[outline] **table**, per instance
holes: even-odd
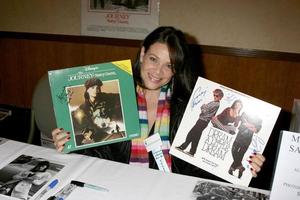
[[[8,165],[18,157],[24,155],[28,155],[38,160],[49,160],[53,169],[56,167],[58,170],[49,170],[53,175],[52,179],[36,192],[33,197],[34,198],[40,194],[43,189],[45,189],[50,181],[56,178],[59,180],[58,184],[50,191],[45,194],[43,198],[46,199],[60,190],[73,180],[75,180],[94,185],[103,187],[109,189],[102,199],[107,199],[116,200],[120,199],[125,200],[153,200],[157,200],[161,199],[166,200],[177,200],[196,199],[197,195],[193,193],[195,186],[201,181],[215,183],[225,187],[229,186],[231,189],[236,187],[231,184],[227,184],[198,178],[171,173],[166,173],[161,171],[115,162],[77,154],[68,154],[58,153],[53,149],[2,139],[0,143],[0,179],[2,179],[1,170]],[[268,195],[269,191],[258,190],[251,188],[241,188],[250,191],[259,192]],[[87,195],[87,191],[81,193],[79,189],[76,197],[80,199],[80,195]],[[88,197],[84,196],[85,199],[92,199],[92,196]],[[2,196],[7,199],[10,197]]]

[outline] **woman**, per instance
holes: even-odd
[[[221,113],[216,116],[213,117],[211,121],[214,126],[215,127],[231,134],[233,134],[232,135],[236,133],[236,128],[240,119],[240,112],[243,106],[243,105],[241,100],[235,100],[230,107],[225,108]]]
[[[245,169],[242,163],[243,158],[251,143],[252,142],[253,134],[258,133],[261,129],[262,125],[262,121],[259,117],[255,116],[253,116],[244,112],[243,113],[240,118],[241,123],[238,129],[239,130],[232,147],[232,150],[233,162],[229,169],[228,173],[232,175],[235,170],[239,170],[238,177],[239,178],[241,178]]]
[[[86,149],[81,152],[87,155],[127,163],[141,165],[152,168],[157,168],[152,155],[148,154],[143,144],[143,140],[153,133],[159,132],[163,142],[163,153],[168,165],[172,172],[212,179],[218,179],[218,178],[175,157],[170,157],[169,152],[170,144],[173,140],[191,94],[196,78],[192,76],[191,65],[188,49],[183,32],[172,27],[159,27],[147,36],[143,42],[133,70],[136,87],[139,115],[141,123],[141,138],[130,141],[112,144],[99,147]],[[70,139],[62,134],[63,130],[59,129],[55,129],[52,133],[55,145],[58,151],[62,151],[64,144]],[[259,154],[252,156],[253,176],[257,175],[264,161],[264,157]]]

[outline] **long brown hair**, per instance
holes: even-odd
[[[173,95],[177,94],[177,97],[182,96],[190,95],[192,91],[195,79],[192,78],[191,71],[191,62],[187,43],[186,42],[185,37],[183,32],[173,27],[165,26],[167,27],[159,27],[149,34],[143,41],[142,46],[145,50],[145,54],[149,50],[150,46],[157,42],[162,43],[167,45],[169,51],[170,59],[172,66],[172,70],[175,74],[169,84],[171,86]],[[136,83],[137,84],[142,87],[145,87],[140,73],[141,67],[140,58],[140,54],[141,48],[137,56],[136,61],[134,65],[133,72]]]

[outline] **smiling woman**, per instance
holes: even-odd
[[[179,159],[170,156],[169,151],[178,127],[188,102],[198,74],[192,73],[191,59],[186,41],[183,32],[173,27],[158,27],[145,38],[137,55],[136,61],[133,67],[133,75],[135,80],[141,133],[141,137],[124,142],[86,149],[77,153],[81,153],[102,158],[140,166],[158,169],[158,166],[152,154],[148,153],[144,144],[145,139],[157,132],[162,142],[162,147],[163,157],[166,162],[166,166],[173,172],[205,178],[218,179],[212,175]],[[62,136],[64,130],[58,128],[52,131],[52,136],[58,151],[62,151],[65,143],[69,140],[68,136]],[[261,159],[255,156],[253,163],[258,159],[257,170],[262,164]],[[222,95],[221,91],[215,91],[214,94],[217,94],[216,99],[221,99]]]
[[[147,89],[160,91],[161,86],[166,85],[170,81],[173,76],[173,68],[170,59],[168,48],[166,44],[160,43],[154,43],[150,48],[146,54],[145,52],[145,48],[142,48],[140,58],[141,62],[143,66],[141,69],[141,76],[144,84]]]

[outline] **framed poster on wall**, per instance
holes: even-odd
[[[90,36],[94,36],[114,38],[135,39],[144,39],[144,37],[159,25],[159,0],[81,0],[81,35]]]

